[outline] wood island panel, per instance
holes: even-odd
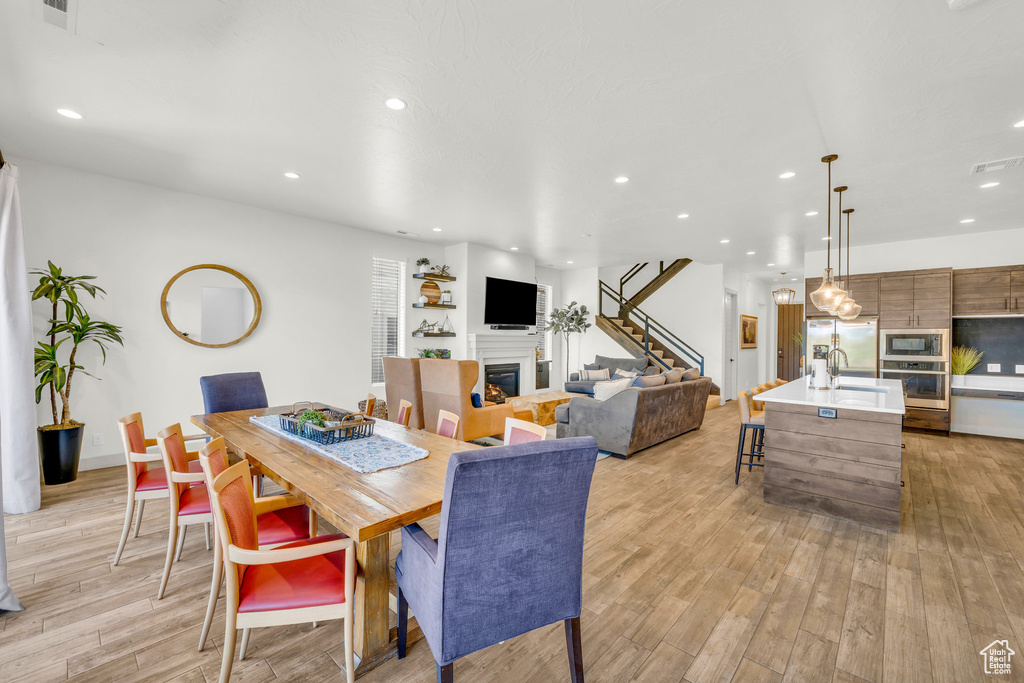
[[[766,401],[764,489],[765,502],[836,517],[892,531],[900,531],[902,416],[898,414],[841,408],[836,409],[836,418],[818,417],[818,407]]]

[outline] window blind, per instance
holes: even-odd
[[[552,334],[547,327],[547,320],[551,312],[550,306],[551,292],[551,286],[547,285],[539,284],[537,294],[536,314],[537,320],[538,346],[541,352],[540,357],[541,360],[551,360],[550,352],[552,345]]]
[[[384,374],[382,360],[383,356],[400,356],[404,354],[404,311],[405,289],[405,262],[396,260],[373,257],[372,266],[372,313],[371,336],[371,382],[376,383],[384,383]]]

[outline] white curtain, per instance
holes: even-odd
[[[23,513],[37,510],[40,505],[40,481],[35,429],[36,418],[34,405],[32,324],[18,189],[18,170],[8,162],[0,170],[0,292],[0,482],[0,505],[5,513]],[[6,546],[2,518],[0,518],[0,612],[25,609],[13,595],[7,580]]]

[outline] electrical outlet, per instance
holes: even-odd
[[[1019,364],[1015,366],[1015,372],[1018,374],[1024,374],[1024,365]]]
[[[103,434],[92,434],[92,444],[94,447],[103,446]]]
[[[987,366],[987,371],[990,373],[1001,373],[1001,365],[997,363],[988,363]]]

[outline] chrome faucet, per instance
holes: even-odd
[[[834,387],[836,377],[839,375],[839,364],[837,359],[833,364],[833,356],[837,353],[841,354],[844,363],[844,367],[849,367],[848,357],[846,351],[839,347],[835,347],[827,354],[827,372],[830,379],[830,386]]]

